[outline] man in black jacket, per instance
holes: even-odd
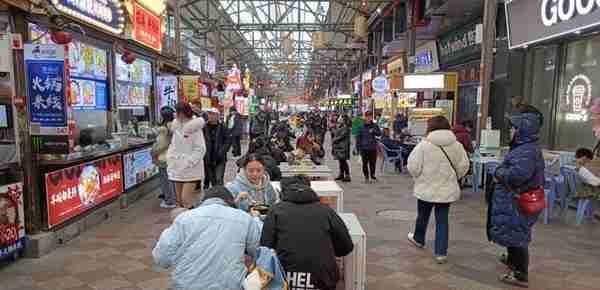
[[[228,138],[229,138],[232,144],[233,156],[238,158],[241,154],[241,147],[242,125],[240,115],[237,111],[235,107],[232,106],[230,109],[230,113],[228,117],[226,122],[226,126],[228,134]]]
[[[368,183],[377,181],[375,174],[377,158],[377,150],[378,142],[377,137],[381,137],[381,131],[378,125],[374,123],[372,113],[370,112],[365,114],[365,123],[357,135],[357,148],[361,155],[363,173],[365,178],[365,182]]]
[[[270,118],[269,114],[263,108],[259,108],[258,112],[251,118],[250,127],[250,139],[251,141],[260,136],[268,136],[269,134]]]
[[[208,189],[212,186],[224,184],[223,180],[227,158],[227,153],[229,150],[230,144],[226,129],[220,121],[219,118],[219,111],[213,107],[206,110],[207,125],[203,128],[206,147],[206,151],[204,159],[205,178],[204,183],[204,189]]]
[[[288,282],[291,290],[310,289],[335,290],[337,283],[340,279],[335,257],[345,256],[352,252],[354,246],[347,228],[342,220],[333,209],[320,203],[317,194],[310,188],[310,181],[301,176],[283,178],[281,182],[282,192],[282,201],[274,206],[264,222],[260,245],[275,249],[282,264],[287,273]]]

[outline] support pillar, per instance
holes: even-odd
[[[416,53],[416,20],[413,14],[415,2],[416,1],[412,0],[408,4],[408,9],[406,9],[407,21],[407,35],[408,39],[406,51],[409,59],[408,66],[408,73],[414,73],[415,69],[415,64],[413,60]]]
[[[484,31],[482,44],[481,55],[480,73],[481,101],[478,114],[477,131],[477,143],[479,144],[481,140],[481,132],[486,126],[486,121],[488,117],[489,109],[489,100],[491,88],[491,83],[493,71],[494,50],[496,43],[496,31],[497,5],[497,0],[484,1],[484,8],[483,29]]]

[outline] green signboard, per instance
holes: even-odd
[[[477,40],[477,24],[482,21],[477,21],[441,36],[438,42],[440,64],[447,66],[454,65],[467,62],[480,57],[481,51],[481,45]]]

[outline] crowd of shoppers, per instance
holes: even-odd
[[[335,259],[350,253],[354,247],[346,227],[335,211],[322,204],[305,177],[297,176],[282,179],[278,164],[287,160],[286,154],[293,149],[288,140],[296,137],[289,126],[278,124],[271,127],[269,114],[261,108],[251,121],[249,150],[242,156],[240,140],[243,133],[240,115],[232,108],[224,119],[217,109],[210,108],[203,111],[186,103],[178,103],[174,110],[168,107],[160,108],[161,121],[156,129],[157,139],[152,149],[152,156],[160,171],[163,208],[174,208],[172,225],[163,232],[153,252],[156,263],[164,268],[173,267],[173,282],[176,289],[242,289],[247,270],[244,259],[257,259],[257,253],[261,252],[279,259],[291,290],[300,277],[314,288],[325,290],[335,289],[340,278]],[[320,164],[324,156],[324,137],[327,130],[331,133],[331,154],[339,163],[338,181],[351,182],[349,161],[353,154],[360,154],[365,183],[377,182],[376,165],[380,147],[402,154],[408,170],[414,181],[414,195],[417,200],[417,216],[413,232],[408,233],[408,241],[418,248],[425,248],[427,228],[433,210],[435,216],[435,238],[433,254],[436,263],[448,263],[449,233],[449,213],[451,205],[461,199],[460,180],[470,171],[469,155],[475,151],[471,140],[473,123],[466,121],[452,127],[444,116],[429,118],[426,136],[414,147],[408,150],[403,143],[407,133],[408,120],[403,113],[396,115],[390,131],[388,121],[375,124],[373,111],[353,118],[346,114],[332,114],[327,116],[315,109],[305,116],[304,134],[297,138],[296,149],[308,154],[315,164]],[[544,182],[544,161],[538,139],[544,117],[536,109],[514,98],[513,111],[510,115],[511,137],[510,151],[492,175],[494,186],[486,195],[488,206],[487,234],[490,241],[506,248],[506,252],[498,259],[510,269],[500,280],[511,285],[528,287],[529,245],[538,214],[525,214],[514,199],[520,195],[542,187]],[[576,152],[578,173],[581,181],[593,187],[600,184],[600,179],[587,169],[593,156],[592,150],[581,148]],[[233,180],[224,186],[224,175],[229,149],[238,159],[239,171]],[[281,195],[272,187],[271,180],[281,180]],[[405,164],[398,162],[395,168],[401,172]],[[259,251],[259,246],[270,248],[276,251]],[[204,196],[197,187],[204,182]]]

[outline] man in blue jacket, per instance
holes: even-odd
[[[357,148],[361,155],[363,172],[366,184],[376,180],[375,173],[377,158],[377,150],[378,142],[377,137],[381,136],[381,131],[378,125],[373,122],[373,114],[370,112],[365,114],[365,122],[357,136]]]
[[[173,287],[178,290],[239,290],[243,288],[242,284],[247,274],[247,270],[244,262],[246,253],[255,260],[261,234],[261,223],[257,219],[242,211],[235,208],[234,196],[223,186],[210,187],[206,192],[204,202],[197,208],[184,212],[178,215],[171,226],[164,230],[152,253],[156,264],[164,268],[173,268],[172,277]]]

